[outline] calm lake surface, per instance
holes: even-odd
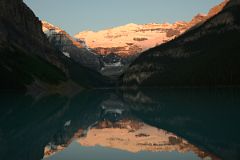
[[[240,160],[240,89],[231,89],[150,89],[134,91],[96,90],[86,91],[73,95],[60,94],[31,96],[12,92],[0,92],[0,160],[110,160],[196,160]]]

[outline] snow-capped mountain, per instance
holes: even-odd
[[[44,21],[42,21],[42,29],[43,31],[46,35],[51,44],[53,44],[57,50],[60,50],[63,54],[69,58],[70,58],[84,66],[92,69],[101,73],[102,75],[114,78],[117,77],[122,74],[127,67],[132,61],[132,57],[124,58],[121,57],[113,53],[111,54],[106,55],[102,55],[96,54],[87,47],[84,41],[78,40],[70,36],[67,32],[60,28],[48,22]]]
[[[131,23],[124,26],[122,26],[97,32],[88,31],[79,33],[74,37],[86,42],[87,46],[97,53],[102,55],[106,55],[111,53],[115,53],[123,57],[134,55],[143,51],[170,40],[181,34],[182,32],[186,30],[186,22],[177,22],[173,24],[166,23],[164,24],[156,24],[156,23],[140,25]]]
[[[100,65],[99,56],[95,54],[86,48],[84,42],[75,40],[73,37],[72,37],[65,31],[60,28],[53,25],[48,22],[44,21],[42,21],[42,28],[43,32],[47,35],[48,39],[51,43],[52,44],[66,56],[72,59],[86,67],[91,68],[98,71],[101,69]]]
[[[79,33],[72,38],[67,32],[62,29],[51,24],[45,21],[42,21],[42,29],[47,36],[50,42],[67,57],[70,58],[84,66],[100,72],[102,75],[110,77],[115,78],[121,75],[138,55],[142,52],[149,49],[159,45],[167,42],[177,37],[198,24],[204,23],[208,19],[216,14],[221,11],[228,1],[229,0],[225,0],[225,1],[211,9],[208,14],[199,14],[193,18],[190,22],[179,21],[172,24],[168,23],[160,24],[155,23],[139,25],[133,23],[118,27],[97,32],[87,31]]]
[[[239,16],[240,0],[230,0],[219,13],[201,24],[196,26],[184,34],[176,38],[175,40],[151,49],[141,54],[126,72],[123,78],[123,83],[129,86],[142,86],[146,87],[153,86],[172,86],[176,87],[203,86],[238,86],[240,82],[240,76],[239,72],[240,62],[239,50],[240,34],[240,18]]]
[[[111,53],[115,53],[123,57],[135,55],[144,51],[150,48],[152,48],[161,44],[169,41],[177,37],[192,27],[200,23],[202,23],[211,17],[217,14],[226,4],[230,0],[225,0],[225,1],[211,9],[208,14],[199,14],[194,17],[190,22],[179,21],[172,24],[168,23],[159,24],[155,23],[146,24],[140,25],[142,24],[133,24],[133,23],[118,27],[104,30],[96,32],[88,31],[80,32],[74,36],[75,38],[86,42],[87,46],[97,53],[102,55],[106,55]]]

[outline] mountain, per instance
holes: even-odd
[[[240,44],[240,18],[239,14],[240,0],[230,0],[218,14],[191,29],[184,34],[169,42],[149,50],[140,55],[136,60],[129,68],[123,76],[123,84],[126,86],[205,86],[240,85],[240,76],[239,72],[240,62],[239,48]]]
[[[56,49],[61,51],[65,56],[69,58],[86,67],[98,72],[103,75],[112,78],[116,79],[117,78],[122,74],[135,57],[127,57],[125,58],[113,53],[111,53],[107,55],[101,55],[97,54],[86,46],[85,42],[80,40],[77,40],[69,35],[66,31],[45,21],[42,21],[42,29],[43,31],[46,35],[49,41]]]
[[[216,14],[224,7],[228,0],[225,1],[211,9],[207,15],[203,14],[199,14],[193,18],[190,22],[179,21],[172,24],[168,23],[159,24],[155,23],[145,24],[142,25],[138,24],[133,24],[133,23],[118,27],[104,30],[96,32],[90,31],[80,32],[73,37],[82,40],[80,41],[85,41],[86,45],[90,48],[96,53],[103,55],[107,55],[111,53],[114,53],[122,57],[126,57],[136,55],[146,50],[167,42],[177,37],[192,27],[208,19]]]
[[[124,72],[129,65],[138,55],[138,53],[149,48],[146,38],[141,36],[145,33],[165,31],[165,36],[168,33],[169,40],[174,38],[189,28],[185,26],[186,22],[178,22],[174,24],[154,24],[142,25],[137,32],[133,32],[137,35],[133,37],[131,42],[125,39],[124,43],[131,47],[125,52],[118,52],[118,50],[113,50],[115,42],[120,42],[119,39],[124,38],[125,34],[130,34],[138,25],[132,24],[115,29],[118,31],[112,35],[113,29],[108,32],[109,36],[103,34],[97,35],[101,41],[96,42],[96,44],[101,43],[112,47],[107,53],[95,54],[96,50],[89,45],[86,40],[73,38],[63,30],[46,22],[41,22],[27,5],[21,0],[2,0],[0,3],[1,14],[0,12],[0,51],[1,55],[0,62],[0,75],[1,73],[0,86],[1,89],[13,89],[26,90],[29,88],[50,88],[53,86],[59,86],[60,84],[77,83],[81,86],[88,87],[105,87],[112,86],[117,78]],[[205,15],[198,15],[191,24],[199,23],[203,23]],[[210,13],[213,15],[221,9],[224,5],[220,5]],[[146,46],[136,47],[136,44],[146,44]],[[105,36],[106,39],[101,39],[101,35]],[[112,44],[108,41],[112,37]],[[161,43],[164,43],[162,39],[160,37]],[[207,19],[212,16],[206,16]],[[195,19],[202,19],[198,21]],[[104,48],[105,45],[100,46]]]
[[[83,148],[80,147],[95,147],[97,146],[103,149],[108,149],[108,151],[101,151],[102,155],[104,155],[113,149],[116,155],[116,150],[122,153],[123,155],[125,151],[129,154],[140,154],[143,152],[148,153],[148,152],[152,153],[173,152],[184,154],[191,152],[197,157],[202,159],[206,159],[219,160],[219,158],[214,155],[202,150],[181,137],[179,137],[173,133],[154,127],[137,120],[131,119],[124,119],[114,122],[104,120],[97,122],[92,126],[89,127],[87,131],[80,129],[76,132],[71,140],[73,139],[76,141],[73,143],[81,144],[77,146],[79,146],[79,150]],[[66,149],[73,142],[69,141],[65,144],[57,144],[52,142],[47,145],[44,150],[44,159],[46,159],[60,153]]]
[[[81,42],[77,41],[73,38],[65,31],[60,28],[53,25],[45,21],[42,21],[42,27],[43,31],[47,36],[50,43],[63,53],[66,57],[73,59],[83,65],[83,66],[91,68],[98,71],[99,70],[101,69],[100,65],[99,56],[95,54],[86,48],[84,42]]]
[[[128,67],[135,59],[140,53],[159,44],[161,44],[173,39],[180,35],[193,26],[202,22],[219,12],[220,8],[224,6],[224,2],[218,6],[214,7],[208,15],[200,14],[193,18],[192,22],[177,22],[173,24],[148,24],[142,25],[132,24],[98,32],[81,32],[73,37],[72,37],[64,30],[45,21],[42,21],[43,26],[42,27],[43,32],[47,35],[49,42],[58,50],[59,50],[67,57],[86,67],[98,72],[102,75],[108,77],[112,79],[117,79],[122,74],[123,74]]]
[[[108,86],[113,84],[115,80],[115,76],[119,77],[123,72],[123,65],[124,61],[116,57],[111,57],[111,55],[103,56],[96,54],[92,51],[86,46],[85,42],[78,40],[69,35],[66,31],[46,21],[42,21],[42,29],[46,36],[48,40],[56,50],[60,51],[64,56],[75,63],[76,67],[74,70],[73,77],[78,77],[77,80],[80,79],[80,83],[88,86],[91,85],[98,87],[103,87]],[[115,64],[117,63],[121,64],[118,66]]]
[[[15,89],[26,90],[27,86],[34,83],[37,84],[51,84],[49,85],[58,84],[67,80],[66,71],[63,63],[62,62],[61,58],[56,55],[54,51],[49,44],[44,34],[41,29],[41,23],[31,10],[24,4],[22,0],[2,0],[0,3],[0,36],[0,72],[1,76],[0,83],[0,89]]]
[[[129,24],[122,26],[110,29],[103,30],[98,32],[88,31],[81,32],[75,35],[75,38],[79,39],[85,42],[89,48],[90,48],[95,52],[101,55],[106,55],[111,53],[115,53],[123,57],[125,57],[137,54],[149,48],[155,47],[157,45],[166,42],[171,39],[175,38],[176,36],[181,34],[182,32],[186,30],[186,22],[177,22],[174,24],[167,24],[169,23],[161,24],[154,24],[156,23],[150,24],[141,25],[135,24]]]
[[[61,54],[56,48],[51,45],[42,30],[42,24],[29,7],[21,0],[2,0],[0,3],[0,46],[0,89],[28,90],[32,88],[33,90],[42,89],[47,90],[52,89],[56,91],[59,87],[63,89],[63,85],[68,88],[73,84],[76,88],[75,82],[82,87],[103,87],[112,85],[112,81],[98,73],[83,66]]]

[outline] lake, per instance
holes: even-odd
[[[157,160],[161,159],[168,160],[221,160],[240,160],[240,115],[240,89],[229,88],[225,89],[148,89],[125,91],[107,89],[105,90],[91,90],[85,91],[75,94],[32,95],[13,92],[0,92],[0,160],[6,160],[107,160]]]

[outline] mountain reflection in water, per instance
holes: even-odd
[[[80,150],[84,149],[88,152],[82,153],[75,157],[70,159],[86,159],[87,157],[91,159],[114,159],[133,159],[154,159],[146,156],[152,153],[155,154],[156,158],[164,158],[163,155],[172,159],[174,158],[181,157],[185,159],[198,159],[202,158],[215,159],[220,159],[215,156],[205,152],[193,145],[188,143],[187,141],[171,133],[165,131],[134,120],[123,120],[113,123],[109,121],[105,120],[100,122],[88,131],[87,135],[83,136],[79,136],[80,134],[76,134],[80,137],[74,136],[75,138],[73,142],[76,142],[80,145],[75,145],[75,149],[71,150]],[[69,159],[66,157],[67,153],[60,154],[55,156],[54,155],[68,147],[66,144],[58,145],[53,145],[55,142],[51,142],[50,144],[45,147],[45,159]],[[116,157],[111,153],[113,148],[121,151],[121,157]],[[95,149],[100,147],[105,151],[100,153],[93,150],[93,146]],[[160,152],[166,152],[162,155]],[[80,132],[84,132],[81,129]],[[157,155],[156,152],[159,152]],[[166,153],[169,152],[168,155]]]
[[[81,159],[131,159],[157,159],[161,158],[178,159],[240,159],[240,140],[239,136],[240,130],[238,124],[239,120],[240,90],[236,89],[216,89],[212,90],[202,89],[171,89],[151,90],[121,92],[109,90],[100,90],[86,91],[71,97],[56,95],[35,98],[15,93],[0,93],[0,159],[11,160],[38,160],[42,159],[57,160],[66,159],[70,160]]]

